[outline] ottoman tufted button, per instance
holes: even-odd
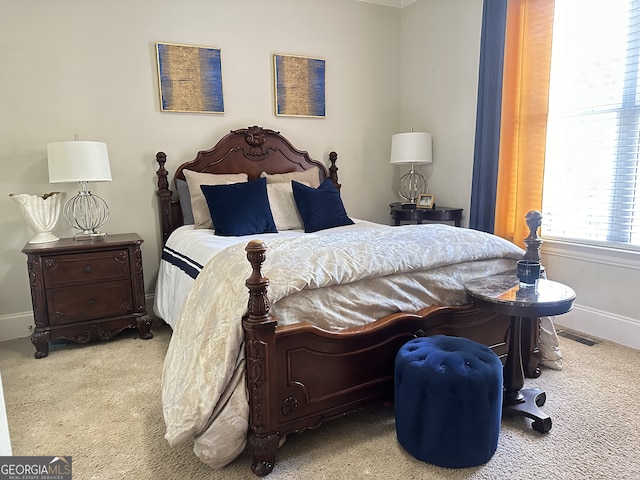
[[[417,459],[443,467],[458,468],[474,466],[486,463],[493,455],[497,447],[502,410],[503,370],[501,361],[488,347],[465,338],[439,335],[412,339],[399,350],[395,363],[395,410],[397,439],[404,449]]]

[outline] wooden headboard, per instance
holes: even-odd
[[[263,171],[270,174],[302,171],[317,166],[320,170],[320,181],[330,178],[339,190],[336,162],[338,154],[330,152],[329,158],[331,165],[328,170],[322,163],[312,159],[307,152],[296,149],[289,141],[278,132],[256,126],[231,131],[218,141],[214,147],[205,151],[199,151],[195,159],[178,166],[171,186],[175,189],[175,179],[185,180],[183,170],[217,174],[247,173],[249,180],[257,179]],[[168,172],[165,168],[166,156],[165,152],[158,152],[155,157],[159,167],[157,171],[157,189],[163,245],[174,230],[183,224],[182,212],[179,199],[169,187]]]

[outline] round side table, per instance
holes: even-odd
[[[548,432],[552,426],[551,418],[539,409],[546,402],[546,393],[539,388],[523,389],[524,381],[524,373],[522,363],[522,339],[521,335],[523,319],[564,314],[572,309],[575,293],[571,288],[560,283],[544,279],[538,279],[535,286],[520,287],[519,279],[513,275],[495,275],[477,278],[465,283],[465,288],[468,298],[475,306],[511,316],[511,324],[508,355],[504,368],[504,383],[503,416],[524,416],[533,419],[532,429],[541,432]]]

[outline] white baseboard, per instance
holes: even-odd
[[[0,316],[0,342],[10,340],[29,337],[31,335],[34,323],[33,313],[31,311],[27,312]],[[145,301],[148,313],[152,314],[153,310],[154,296],[153,294],[145,295]]]
[[[554,317],[554,323],[557,328],[563,327],[586,334],[588,336],[611,341],[617,343],[636,349],[640,349],[640,320],[616,315],[603,311],[575,304],[573,310],[563,315]]]
[[[28,337],[31,335],[34,321],[32,312],[17,313],[12,315],[6,315],[0,316],[0,341],[4,341]]]

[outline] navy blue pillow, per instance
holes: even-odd
[[[294,198],[299,212],[304,224],[305,232],[310,233],[329,228],[346,225],[355,224],[347,215],[338,190],[330,179],[325,179],[317,190],[292,180],[292,186]]]
[[[263,233],[277,233],[277,231],[268,200],[265,177],[256,180],[226,185],[200,185],[209,208],[216,235],[227,236],[238,236]]]

